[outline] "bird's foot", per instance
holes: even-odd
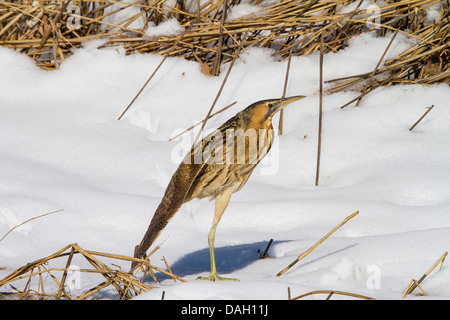
[[[207,280],[215,282],[216,281],[240,281],[239,279],[235,278],[227,278],[218,276],[217,273],[212,273],[207,277],[198,277],[197,280]]]

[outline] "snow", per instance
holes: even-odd
[[[159,24],[157,26],[152,22],[145,32],[144,37],[144,39],[151,40],[156,38],[160,36],[171,36],[176,35],[181,33],[185,30],[179,23],[177,19],[173,18],[170,19]]]
[[[261,9],[261,7],[256,5],[253,5],[249,3],[240,3],[231,7],[229,12],[227,12],[227,17],[226,19],[230,21],[235,20],[240,18],[251,14]]]
[[[287,299],[287,287],[294,297],[318,289],[347,291],[382,299],[400,299],[411,278],[418,280],[450,246],[450,178],[449,85],[402,85],[380,88],[363,98],[359,107],[339,108],[358,94],[353,90],[324,96],[323,134],[319,187],[314,186],[317,153],[319,57],[314,55],[292,58],[287,95],[307,95],[285,109],[284,132],[242,190],[234,195],[218,227],[215,241],[218,271],[221,275],[240,278],[240,282],[207,282],[194,280],[209,273],[208,234],[215,204],[200,199],[185,204],[156,241],[162,247],[151,257],[151,262],[164,269],[163,256],[174,273],[186,279],[184,284],[158,274],[162,284],[135,299],[160,299],[163,290],[167,299]],[[139,54],[125,55],[123,48],[96,49],[102,43],[94,41],[77,50],[55,71],[42,71],[25,55],[0,46],[0,237],[16,225],[33,217],[59,209],[63,211],[31,221],[12,231],[0,244],[0,279],[28,262],[50,255],[70,243],[95,251],[132,255],[134,246],[140,241],[174,171],[197,133],[192,131],[171,143],[170,138],[204,118],[216,95],[226,72],[217,77],[204,76],[197,62],[169,57],[121,121],[116,120],[162,59],[159,55]],[[207,130],[215,128],[249,104],[261,99],[281,97],[287,62],[280,61],[267,49],[250,48],[236,61],[215,110],[237,101],[236,105],[207,122]],[[350,39],[346,50],[324,56],[324,80],[372,71],[393,34],[380,38],[371,33]],[[435,269],[421,285],[432,298],[450,299],[450,271],[446,261],[442,270]],[[275,275],[357,209],[361,212],[280,278]],[[408,48],[412,40],[399,33],[387,55],[388,59]],[[436,106],[412,132],[408,130],[431,104]],[[82,273],[81,284],[87,290],[98,283]],[[258,250],[265,250],[269,239],[274,239],[267,259],[259,259]],[[324,299],[322,295],[308,299]]]

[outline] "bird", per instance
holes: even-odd
[[[139,245],[135,247],[134,258],[143,259],[147,251],[171,219],[179,210],[183,204],[188,202],[195,198],[209,198],[215,201],[215,209],[211,228],[208,234],[208,243],[210,256],[211,270],[209,277],[201,277],[197,279],[214,281],[225,280],[239,280],[234,278],[225,278],[218,275],[215,260],[214,244],[216,229],[228,205],[232,194],[240,190],[246,183],[257,165],[269,151],[273,143],[273,132],[272,119],[275,114],[289,104],[306,97],[300,95],[283,98],[261,100],[248,106],[200,141],[194,144],[181,162],[173,175],[143,237]],[[137,259],[133,259],[132,270],[137,266]]]

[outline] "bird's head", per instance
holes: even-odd
[[[288,105],[298,100],[305,98],[307,96],[293,96],[285,98],[272,99],[262,100],[254,103],[248,107],[243,111],[243,116],[247,123],[248,127],[258,128],[267,126],[271,124],[272,117],[279,111]]]

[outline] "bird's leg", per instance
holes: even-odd
[[[208,243],[210,252],[211,266],[211,272],[209,277],[199,277],[198,280],[209,280],[211,281],[222,280],[239,281],[239,279],[229,278],[225,278],[218,276],[215,262],[214,243],[216,229],[225,210],[229,202],[232,193],[227,191],[223,193],[216,197],[215,206],[215,212],[212,226],[208,235]]]
[[[211,274],[217,274],[217,271],[215,263],[215,257],[214,246],[215,234],[218,223],[214,223],[211,228],[209,233],[208,234],[208,243],[210,252],[211,270]]]

